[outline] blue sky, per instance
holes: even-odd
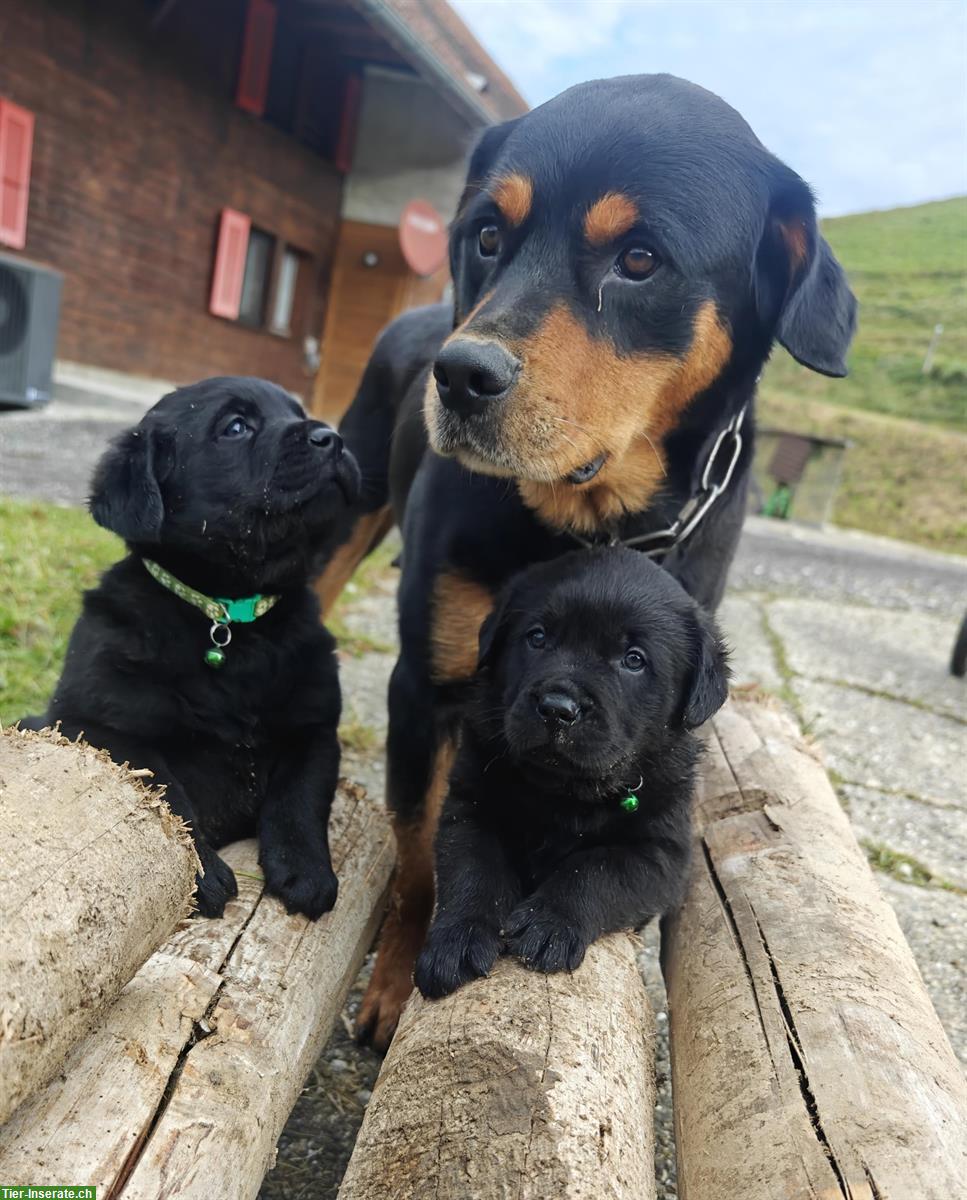
[[[967,3],[963,0],[522,0],[450,0],[453,5],[530,103],[536,105],[583,79],[631,73],[669,71],[716,91],[743,114],[764,143],[816,188],[824,215],[893,207],[967,192]]]

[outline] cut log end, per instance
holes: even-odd
[[[0,732],[0,923],[5,931],[0,976],[0,1074],[5,1082],[0,1101],[0,1122],[59,1069],[73,1044],[83,1037],[151,953],[190,911],[198,862],[187,826],[167,807],[162,792],[89,745],[71,742],[52,729],[36,733],[16,729]]]
[[[383,810],[359,788],[344,781],[337,792],[329,825],[332,860],[341,885],[335,909],[315,922],[286,913],[279,901],[265,893],[254,841],[236,843],[221,852],[238,877],[239,895],[227,904],[224,919],[184,921],[147,961],[63,1064],[62,1075],[26,1101],[0,1131],[0,1177],[21,1185],[51,1178],[78,1180],[126,1200],[157,1200],[160,1195],[186,1200],[253,1200],[274,1157],[276,1142],[305,1079],[323,1045],[373,937],[382,909],[393,859],[393,839]]]

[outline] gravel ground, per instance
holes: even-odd
[[[781,696],[823,747],[834,783],[858,834],[884,869],[879,880],[914,951],[928,989],[957,1053],[967,1062],[967,902],[963,852],[967,830],[967,713],[965,684],[947,675],[947,661],[967,597],[967,561],[864,535],[836,530],[815,531],[754,518],[748,521],[720,616],[733,647],[736,683],[755,682]],[[275,1169],[269,1172],[260,1194],[266,1200],[333,1199],[380,1065],[378,1057],[353,1045],[349,1032],[372,961],[366,965],[282,1135]],[[0,491],[75,505],[83,500],[94,461],[109,436],[139,419],[145,402],[115,400],[55,403],[41,413],[0,413]],[[382,794],[386,683],[393,663],[395,571],[385,565],[370,573],[366,588],[351,584],[341,608],[345,772]],[[657,1063],[656,1166],[659,1200],[676,1200],[665,997],[658,964],[656,929],[645,933],[641,964],[658,1023]]]

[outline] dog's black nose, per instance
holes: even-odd
[[[554,723],[565,726],[571,725],[580,720],[582,713],[580,705],[571,697],[559,692],[550,692],[536,697],[536,705],[538,713],[545,722],[549,724]]]
[[[454,341],[443,347],[434,364],[433,372],[440,400],[446,408],[464,417],[481,412],[488,403],[502,396],[514,381],[522,364],[497,342],[479,342],[464,338]]]
[[[339,434],[329,427],[323,424],[313,424],[308,435],[309,442],[319,449],[327,451],[337,457],[342,450],[343,443]]]

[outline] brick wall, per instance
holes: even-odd
[[[0,93],[36,115],[33,164],[25,257],[52,265],[66,274],[58,358],[184,381],[215,373],[249,373],[267,376],[305,395],[312,390],[302,365],[302,335],[321,332],[341,195],[341,177],[329,163],[273,127],[236,109],[232,102],[244,11],[242,0],[186,0],[155,33],[149,27],[151,7],[135,0],[5,0],[0,8]],[[311,255],[312,284],[299,323],[288,340],[211,316],[207,311],[218,218],[223,205],[241,210],[258,225]]]

